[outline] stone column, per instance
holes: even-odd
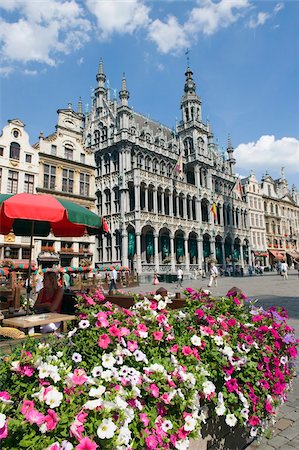
[[[163,189],[161,192],[161,214],[164,215],[165,213],[165,192]]]
[[[251,246],[252,245],[248,244],[248,253],[249,265],[252,266],[252,257],[251,250]]]
[[[226,265],[225,254],[225,247],[223,239],[222,242],[222,247],[223,263],[224,269],[226,269]]]
[[[135,184],[134,187],[135,203],[135,211],[139,211],[140,209],[140,186],[139,184]]]
[[[149,187],[145,186],[145,205],[144,209],[147,213],[148,211],[148,188]]]
[[[122,265],[124,266],[128,266],[128,236],[126,228],[123,225],[122,232]]]
[[[232,228],[233,224],[233,214],[231,206],[229,209],[229,219],[230,225]]]
[[[173,214],[173,193],[170,192],[169,197],[169,214],[172,218]]]
[[[142,272],[141,259],[141,232],[137,232],[135,233],[136,239],[136,259],[137,273],[141,273]]]
[[[186,218],[187,216],[187,199],[185,195],[182,199],[183,203],[183,217]]]
[[[184,242],[185,256],[185,266],[186,272],[189,272],[190,270],[190,258],[188,246],[188,238],[184,238]]]
[[[216,252],[215,239],[211,238],[210,242],[210,246],[211,252],[216,260]]]
[[[198,166],[197,165],[194,169],[195,183],[196,186],[199,187],[201,186],[200,181],[200,170]]]
[[[203,243],[202,237],[198,237],[200,238],[197,238],[197,243],[198,261],[198,265],[202,270],[203,266],[203,248],[202,241]]]
[[[219,209],[219,215],[220,221],[219,225],[222,226],[224,225],[223,220],[223,204],[220,204],[218,205]]]
[[[156,213],[158,212],[157,203],[157,189],[155,188],[153,188],[153,212]]]
[[[179,217],[180,216],[179,211],[179,196],[177,193],[176,200],[176,209],[177,209],[176,213],[176,217]]]
[[[244,245],[240,244],[240,252],[241,262],[241,266],[244,270],[244,263],[243,250],[243,246]]]
[[[159,257],[158,242],[159,236],[158,234],[154,234],[154,255],[155,271],[158,272],[159,272]]]
[[[201,201],[200,199],[196,199],[195,201],[196,215],[196,219],[201,225],[202,221],[201,206]]]
[[[174,239],[173,235],[170,235],[170,244],[171,260],[171,270],[174,274],[175,272],[175,261],[174,244]]]

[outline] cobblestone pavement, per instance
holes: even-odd
[[[257,275],[250,277],[223,277],[219,278],[217,287],[207,288],[208,279],[190,280],[184,280],[183,288],[177,288],[175,284],[159,283],[172,292],[182,291],[187,287],[210,289],[214,295],[224,295],[231,287],[236,286],[240,288],[248,297],[259,299],[257,304],[265,307],[276,306],[283,306],[287,309],[289,316],[289,324],[295,328],[297,337],[299,338],[299,278],[297,272],[291,270],[287,281],[275,273],[265,273],[263,276]],[[294,381],[292,390],[288,396],[288,401],[280,408],[276,423],[272,429],[272,435],[271,439],[264,439],[260,442],[254,442],[247,446],[246,450],[290,450],[299,449],[299,364],[297,359],[297,365],[296,367],[298,375]],[[143,284],[138,287],[125,289],[129,291],[140,292],[146,292],[156,290],[157,286],[150,284]],[[229,450],[235,450],[233,447]]]

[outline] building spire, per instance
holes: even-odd
[[[230,134],[228,134],[228,141],[227,148],[228,160],[230,168],[231,174],[235,173],[234,172],[234,166],[236,163],[236,161],[233,154],[234,154],[234,148],[233,148]]]
[[[99,88],[100,87],[104,87],[106,80],[106,75],[104,73],[103,65],[103,61],[101,57],[99,64],[98,72],[96,76],[96,80],[97,80]]]
[[[78,114],[82,114],[82,101],[81,97],[79,97],[78,106]]]
[[[119,93],[119,97],[121,101],[121,105],[123,106],[127,106],[128,104],[129,95],[129,91],[127,89],[127,85],[125,75],[123,72],[122,84],[121,85],[121,89]]]

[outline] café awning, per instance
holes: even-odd
[[[291,250],[293,251],[287,251],[287,254],[293,258],[297,260],[299,260],[299,253],[295,250]]]
[[[286,256],[284,252],[275,251],[271,250],[269,250],[269,253],[273,255],[271,256],[275,256],[273,257],[278,260],[282,260],[285,259]]]
[[[257,256],[267,257],[268,256],[268,252],[264,251],[254,251],[254,255]]]

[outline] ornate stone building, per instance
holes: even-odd
[[[58,110],[58,120],[55,132],[47,137],[40,133],[39,142],[32,146],[39,152],[39,180],[37,192],[51,194],[61,198],[67,199],[95,211],[95,172],[94,155],[92,151],[84,148],[82,138],[84,119],[81,101],[79,101],[77,113],[69,102],[68,108]],[[85,236],[81,238],[58,238],[51,236],[35,242],[38,261],[45,266],[55,264],[78,266],[83,259],[90,259],[94,265],[95,259],[95,236]]]
[[[99,241],[99,263],[121,263],[140,273],[174,272],[180,265],[187,274],[195,267],[204,267],[209,257],[217,259],[218,264],[237,264],[243,266],[250,261],[249,229],[247,225],[247,210],[245,201],[236,197],[233,189],[236,181],[234,151],[229,139],[226,155],[221,154],[214,142],[211,124],[203,122],[201,100],[197,93],[192,71],[187,67],[184,89],[181,104],[182,118],[175,131],[134,111],[129,105],[129,94],[125,77],[123,78],[118,103],[116,98],[111,99],[106,84],[106,77],[101,60],[96,78],[97,84],[92,97],[91,112],[85,116],[84,139],[86,149],[95,153],[96,165],[96,194],[99,214],[104,216],[110,227],[110,233]]]
[[[4,127],[0,139],[0,192],[3,194],[30,193],[34,193],[38,184],[39,162],[38,151],[30,145],[28,133],[25,130],[25,124],[19,119],[8,120],[8,124]],[[12,233],[6,236],[0,235],[0,259],[13,259],[15,263],[27,261],[29,257],[29,250],[30,238],[16,236]]]
[[[269,264],[269,258],[267,242],[264,209],[264,202],[260,185],[254,173],[252,172],[250,176],[242,179],[243,190],[247,204],[248,212],[248,221],[250,232],[250,237],[252,256],[252,262],[256,265],[265,266]]]
[[[268,174],[264,175],[261,181],[261,191],[263,196],[265,221],[270,263],[273,264],[278,260],[285,260],[290,266],[293,261],[293,257],[299,259],[299,196],[294,184],[290,193],[285,175],[284,168],[282,168],[280,178],[275,180]]]

